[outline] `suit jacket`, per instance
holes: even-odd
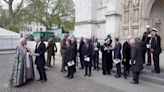
[[[44,43],[44,42],[41,41],[40,45],[37,47],[36,45],[35,52],[36,53],[40,54],[38,55],[40,56],[36,56],[35,63],[37,66],[44,67],[45,65],[45,58],[44,54],[46,51],[46,47]]]
[[[142,50],[142,48],[141,43],[135,43],[135,44],[131,46],[131,59],[132,67],[132,71],[139,72],[143,69],[143,60],[142,53],[143,55]]]
[[[78,42],[74,41],[70,43],[72,44],[70,46],[72,49],[73,55],[75,59],[77,55],[77,43]]]
[[[121,43],[119,42],[115,44],[114,51],[114,59],[121,59]]]
[[[66,48],[68,49],[65,50],[64,61],[65,65],[67,65],[67,62],[74,60],[73,50],[74,49],[70,47],[72,46]]]
[[[101,48],[100,44],[101,43],[97,42],[97,46],[95,47],[94,45],[94,41],[93,44],[94,48],[93,49],[93,54],[98,54],[99,56],[99,51]],[[94,49],[97,48],[98,48],[98,51],[95,51]]]
[[[161,40],[160,36],[156,34],[155,37],[154,36],[151,40],[151,48],[155,51],[153,53],[154,55],[158,55],[162,52],[161,47]]]
[[[92,55],[92,46],[89,44],[87,48],[86,44],[83,44],[82,49],[82,56],[84,56],[91,57]]]
[[[148,44],[149,44],[149,42],[151,38],[152,37],[148,37],[148,35],[151,33],[149,32],[144,32],[142,39],[142,41],[145,45]]]
[[[123,59],[130,60],[131,50],[131,48],[128,42],[126,41],[125,43],[124,41],[122,53],[123,57]]]
[[[81,41],[80,43],[78,53],[79,51],[80,57],[82,54],[82,47],[84,43],[84,41]]]

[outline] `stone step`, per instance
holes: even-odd
[[[140,76],[140,80],[146,81],[151,83],[160,85],[164,86],[164,75],[163,78],[150,75],[145,74],[141,74]]]
[[[144,68],[144,71],[143,69],[140,75],[140,80],[148,82],[155,84],[161,85],[164,86],[164,72],[159,73],[161,74],[153,73],[152,72],[153,67],[151,70],[150,67],[148,68]],[[114,67],[112,71],[112,73],[115,73],[116,72],[116,68]],[[132,77],[132,73],[131,72],[130,77]],[[123,67],[122,69],[122,74],[123,72]],[[147,67],[147,66],[146,65],[146,67]],[[162,71],[163,71],[163,70],[162,69]]]

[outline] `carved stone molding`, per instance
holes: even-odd
[[[135,0],[131,1],[133,2],[133,7],[139,7],[139,4],[140,0]]]
[[[124,3],[124,8],[127,9],[129,8],[130,2],[129,0],[125,0]]]

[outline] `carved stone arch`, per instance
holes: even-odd
[[[144,19],[148,19],[150,14],[150,12],[155,1],[156,0],[148,0],[145,5],[144,9],[142,10],[144,10],[143,13],[144,13],[143,16]]]

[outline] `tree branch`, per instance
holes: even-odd
[[[4,0],[8,5],[9,3],[9,1],[5,0]]]
[[[21,3],[19,4],[17,9],[15,13],[14,12],[14,16],[19,12],[24,2],[24,0],[21,0]]]

